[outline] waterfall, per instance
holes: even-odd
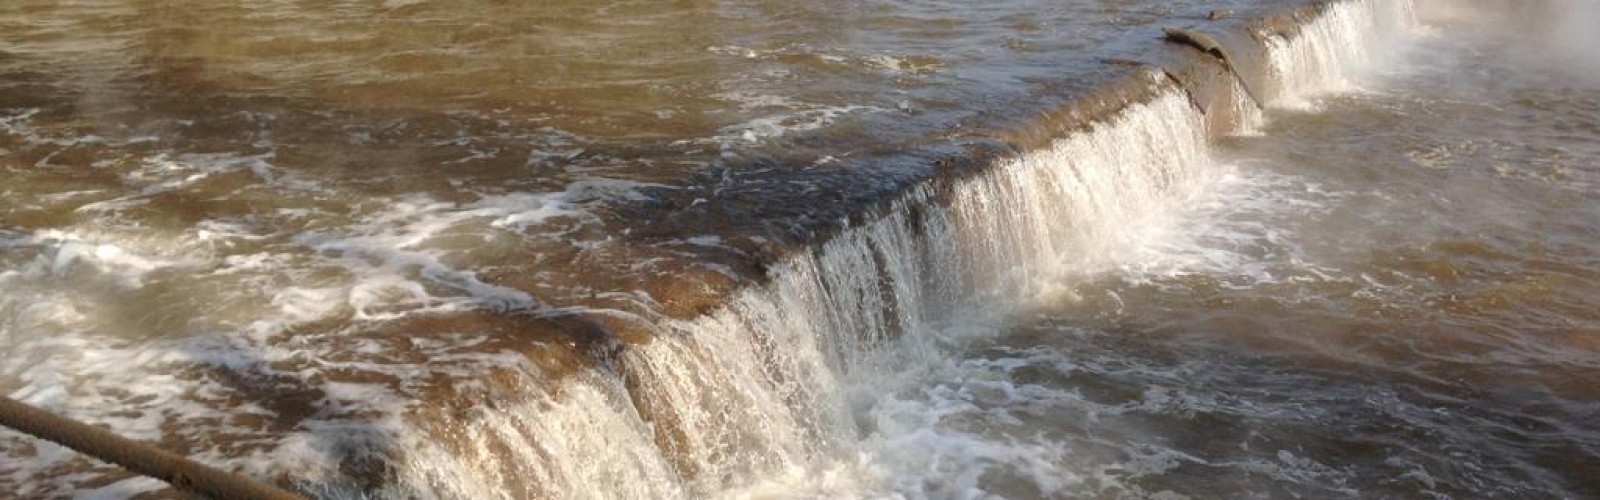
[[[1063,279],[1107,269],[1159,219],[1180,210],[1218,174],[1208,143],[1217,134],[1255,132],[1264,122],[1260,105],[1304,106],[1307,98],[1348,87],[1381,56],[1385,39],[1415,23],[1413,0],[1350,0],[1321,4],[1313,18],[1295,29],[1261,39],[1261,46],[1229,47],[1232,54],[1249,53],[1246,75],[1235,73],[1226,57],[1204,54],[1207,72],[1189,83],[1155,70],[1129,94],[1145,96],[1078,129],[1061,131],[1050,145],[997,160],[966,177],[933,179],[909,188],[836,233],[773,264],[762,282],[738,291],[720,308],[700,318],[656,324],[649,341],[600,356],[590,365],[556,367],[522,351],[449,354],[493,358],[453,368],[449,388],[420,384],[416,398],[371,405],[396,414],[363,413],[338,422],[307,420],[273,450],[225,450],[239,463],[265,464],[249,473],[297,475],[306,482],[296,485],[319,497],[480,499],[561,498],[700,498],[745,489],[773,476],[812,477],[835,464],[856,460],[878,430],[864,415],[889,394],[915,388],[949,353],[982,338],[1033,304],[1051,300]],[[445,363],[430,352],[424,362],[394,368],[395,379],[424,379]],[[108,261],[124,252],[101,244],[39,261],[60,267],[86,251]],[[140,270],[153,266],[136,259],[120,265]],[[306,453],[315,438],[335,443]],[[352,383],[352,399],[372,399]]]
[[[1321,16],[1301,26],[1298,33],[1292,36],[1272,35],[1266,42],[1272,93],[1265,104],[1295,108],[1310,107],[1305,99],[1320,94],[1352,89],[1356,80],[1376,62],[1380,47],[1394,35],[1416,24],[1413,0],[1351,0],[1327,5]]]
[[[1234,129],[1230,132],[1235,135],[1258,135],[1267,121],[1260,103],[1256,102],[1244,86],[1241,78],[1235,73],[1229,83],[1229,91],[1230,113],[1235,119]]]
[[[1054,141],[1049,147],[1018,154],[968,178],[917,185],[872,216],[809,250],[792,254],[769,269],[768,282],[740,291],[725,307],[702,318],[660,325],[651,342],[624,350],[615,366],[586,367],[574,375],[548,379],[523,362],[518,400],[459,419],[447,429],[406,444],[391,472],[398,477],[386,493],[423,498],[699,498],[750,486],[763,478],[818,470],[828,463],[855,459],[855,446],[875,431],[856,417],[881,396],[916,384],[919,374],[943,355],[988,330],[966,326],[1000,321],[1048,292],[1058,276],[1091,272],[1110,263],[1150,219],[1180,210],[1214,173],[1205,117],[1185,90],[1164,76],[1151,76],[1156,95]],[[1275,36],[1265,42],[1273,82],[1270,103],[1281,104],[1342,86],[1371,59],[1371,45],[1390,24],[1409,22],[1410,2],[1362,0],[1330,5],[1295,36]],[[1236,77],[1232,89],[1238,132],[1248,132],[1261,122],[1260,113]]]
[[[860,436],[851,412],[883,392],[915,382],[917,373],[950,342],[960,342],[958,324],[978,316],[1002,316],[1005,310],[1026,301],[1047,276],[1062,273],[1067,262],[1087,262],[1141,217],[1157,214],[1182,200],[1208,168],[1202,117],[1177,90],[1170,90],[1148,104],[1137,104],[1086,131],[1058,141],[1050,148],[1025,154],[954,186],[948,206],[934,202],[933,189],[921,186],[890,206],[884,214],[774,268],[771,284],[747,291],[724,310],[700,321],[679,325],[647,345],[629,352],[626,364],[641,383],[639,394],[654,411],[659,442],[680,471],[694,474],[698,492],[730,488],[760,473],[807,467],[848,449]]]
[[[596,367],[552,384],[528,375],[526,401],[477,415],[448,432],[452,446],[417,442],[398,471],[402,491],[444,498],[587,498],[699,496],[741,486],[764,475],[811,468],[846,454],[864,431],[853,419],[855,407],[915,381],[918,369],[964,338],[959,325],[979,317],[999,318],[1030,299],[1053,276],[1091,267],[1143,220],[1175,209],[1201,185],[1209,166],[1203,117],[1182,92],[1163,79],[1159,96],[1059,140],[1050,147],[1005,160],[980,175],[954,182],[945,198],[931,185],[918,186],[885,208],[881,214],[773,267],[768,284],[745,290],[721,310],[700,319],[663,326],[655,340],[624,352],[619,373]]]
[[[658,451],[645,422],[628,402],[620,380],[602,371],[590,370],[557,382],[530,377],[516,388],[525,400],[486,411],[432,439],[416,439],[406,444],[406,455],[395,470],[400,481],[374,496],[378,498],[516,499],[529,498],[598,499],[611,498],[686,498],[678,476]]]

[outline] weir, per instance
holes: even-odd
[[[1208,144],[1224,134],[1251,133],[1260,126],[1262,106],[1303,106],[1306,98],[1341,87],[1370,62],[1376,44],[1412,21],[1411,1],[1356,0],[1314,3],[1253,24],[1245,33],[1215,33],[1236,61],[1217,61],[1217,54],[1181,48],[1108,94],[1120,98],[1096,112],[1050,125],[1055,139],[967,174],[934,179],[914,185],[857,222],[806,249],[793,252],[768,269],[765,282],[734,293],[727,303],[698,319],[667,321],[641,344],[624,347],[614,358],[561,375],[541,375],[533,364],[499,382],[508,402],[421,428],[400,441],[378,495],[462,498],[685,498],[735,491],[767,478],[821,470],[831,461],[852,460],[851,445],[875,430],[852,415],[874,395],[908,386],[947,349],[979,335],[1046,291],[1047,277],[1090,270],[1144,219],[1179,210],[1215,174]],[[318,483],[331,497],[373,491],[371,486],[343,490],[337,480]],[[1257,103],[1248,88],[1266,97]]]
[[[1054,279],[1100,269],[1151,220],[1181,210],[1218,175],[1209,144],[1227,135],[1257,133],[1266,107],[1306,107],[1306,98],[1344,87],[1375,58],[1376,46],[1415,22],[1411,0],[1349,0],[1306,3],[1235,29],[1184,28],[1210,41],[1175,45],[1119,82],[1024,125],[993,134],[1010,152],[909,184],[824,234],[775,256],[758,281],[716,297],[706,314],[663,314],[643,332],[600,332],[592,344],[553,341],[507,349],[493,361],[502,367],[435,401],[423,401],[365,431],[379,447],[345,450],[335,463],[279,464],[296,479],[278,481],[317,498],[698,498],[745,491],[774,478],[807,476],[859,458],[854,446],[878,430],[858,414],[879,395],[909,388],[951,349],[980,338],[1054,290]]]

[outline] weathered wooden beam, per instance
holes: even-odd
[[[120,466],[130,471],[164,481],[179,490],[215,499],[284,500],[304,500],[301,496],[246,477],[211,467],[149,445],[122,437],[105,429],[69,419],[7,397],[0,396],[0,425],[64,446],[99,460]]]

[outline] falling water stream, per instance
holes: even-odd
[[[0,11],[0,163],[13,181],[0,194],[0,392],[321,498],[1579,498],[1600,495],[1600,391],[1600,196],[1600,66],[1577,50],[1600,29],[1600,9],[1578,0],[1515,7],[1465,0],[1355,0],[1335,2],[1000,2],[990,7],[876,1],[838,12],[764,3],[650,9],[628,2],[473,7],[458,13],[424,1],[367,6],[234,6],[178,10],[146,2],[23,2]],[[0,433],[0,498],[163,495],[164,486],[14,433]],[[1214,35],[1227,50],[1212,52],[1158,40],[1163,23]],[[234,38],[191,27],[204,19],[247,28]],[[305,19],[315,30],[289,32],[273,19]],[[89,37],[82,28],[130,25]]]

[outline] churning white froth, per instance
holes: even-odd
[[[1173,273],[1242,265],[1244,256],[1206,251],[1215,241],[1169,240],[1172,215],[1187,212],[1211,188],[1293,180],[1239,179],[1211,160],[1203,116],[1179,90],[1171,89],[1044,149],[1023,154],[941,191],[931,185],[917,186],[872,219],[773,267],[770,283],[743,291],[727,307],[696,321],[666,325],[649,344],[624,352],[620,373],[600,369],[563,380],[527,403],[463,424],[469,442],[483,442],[478,453],[419,452],[402,457],[403,487],[419,496],[445,498],[574,497],[759,497],[777,494],[846,497],[964,497],[983,493],[977,479],[989,471],[1014,477],[1047,494],[1106,477],[1107,472],[1064,470],[1063,449],[949,432],[942,417],[962,412],[962,397],[928,399],[923,386],[940,377],[968,377],[951,352],[990,335],[1028,305],[1054,299],[1064,279],[1135,265],[1143,273]],[[1373,62],[1371,45],[1412,18],[1410,2],[1355,1],[1335,4],[1294,38],[1275,38],[1268,43],[1273,80],[1272,105],[1293,107],[1318,94],[1344,89]],[[975,373],[969,383],[1002,398],[1028,398],[1017,389]],[[1255,104],[1239,98],[1240,133],[1254,133],[1263,121]],[[1187,458],[1152,453],[1145,461],[1118,466],[1162,469]],[[1221,218],[1209,231],[1184,233],[1202,240],[1237,236]],[[538,491],[521,491],[530,474]],[[1253,195],[1243,199],[1271,203],[1273,198]],[[1264,464],[1267,469],[1290,471],[1284,464]],[[1250,276],[1274,279],[1266,270]]]
[[[1328,4],[1321,16],[1300,26],[1299,32],[1291,36],[1273,35],[1266,40],[1272,93],[1263,104],[1293,109],[1312,109],[1315,105],[1309,100],[1323,94],[1355,90],[1363,74],[1373,69],[1383,55],[1382,46],[1416,24],[1414,0],[1354,0]]]
[[[1230,99],[1231,107],[1230,114],[1236,118],[1235,130],[1230,131],[1231,135],[1242,136],[1257,136],[1262,134],[1262,130],[1267,121],[1263,108],[1250,93],[1238,75],[1234,74],[1230,84]]]
[[[439,332],[454,343],[427,346],[424,339],[404,340],[425,353],[428,364],[350,362],[345,353],[386,353],[390,339],[345,337],[348,332],[394,319],[478,310],[538,312],[545,305],[525,292],[489,283],[463,262],[460,238],[482,241],[555,238],[595,222],[587,207],[598,200],[637,199],[642,183],[594,177],[574,181],[560,192],[485,195],[470,203],[445,202],[420,194],[368,199],[337,214],[310,199],[356,200],[357,195],[301,179],[277,166],[270,152],[249,155],[157,152],[95,166],[118,175],[128,195],[108,199],[105,191],[78,191],[39,197],[42,203],[73,205],[80,217],[72,224],[42,229],[0,228],[0,351],[0,393],[144,441],[176,438],[193,446],[184,453],[204,462],[263,476],[288,472],[312,482],[337,482],[341,460],[364,443],[410,442],[422,437],[400,420],[414,396],[380,383],[343,383],[325,379],[325,370],[371,373],[376,380],[420,381],[431,374],[467,377],[493,367],[520,366],[526,359],[456,352],[473,349],[474,336]],[[116,468],[98,463],[77,474],[49,474],[84,458],[73,451],[0,428],[0,485],[14,485],[23,498],[68,495]],[[204,197],[204,184],[225,180],[253,189],[270,186],[284,207],[260,217],[218,217],[175,227],[149,226],[123,214],[144,209],[162,194]],[[266,431],[260,423],[289,418],[240,393],[272,384],[309,387],[317,413],[288,431]],[[0,118],[0,131],[31,143],[81,144],[110,141],[36,129],[31,122],[34,110]],[[111,499],[162,486],[156,480],[128,480],[93,491]],[[344,324],[327,332],[306,325]]]
[[[542,478],[537,497],[744,496],[796,488],[832,495],[867,495],[905,489],[934,488],[942,473],[878,446],[902,442],[901,434],[919,429],[874,422],[868,415],[945,364],[949,351],[990,331],[1010,313],[1047,291],[1052,277],[1114,263],[1116,250],[1141,237],[1148,219],[1179,209],[1204,185],[1211,171],[1202,117],[1181,92],[1169,88],[1149,103],[1132,105],[1116,116],[952,186],[948,204],[938,204],[933,186],[918,186],[875,218],[774,267],[771,283],[742,292],[729,306],[700,320],[670,326],[649,343],[625,353],[622,373],[571,378],[548,398],[514,408],[515,415],[486,415],[465,426],[469,440],[505,443],[512,453],[413,454],[401,470],[413,474],[405,482],[441,498],[513,498],[518,480],[473,474],[469,471],[521,471]],[[583,443],[562,451],[546,449],[553,443]],[[625,395],[614,378],[632,381]]]
[[[373,386],[326,384],[323,405],[352,407],[384,416],[371,423],[312,422],[254,457],[202,456],[262,474],[285,468],[320,485],[327,496],[357,496],[358,487],[338,483],[342,447],[370,440],[397,480],[378,493],[386,496],[441,499],[747,497],[799,491],[818,496],[966,497],[981,493],[977,478],[986,471],[1002,469],[1044,493],[1061,491],[1082,476],[1061,468],[1063,450],[945,433],[936,427],[953,408],[911,399],[933,377],[995,368],[963,366],[950,353],[995,331],[1028,305],[1052,299],[1062,279],[1125,266],[1131,249],[1151,248],[1152,228],[1187,208],[1224,173],[1211,159],[1203,116],[1172,83],[1156,78],[1157,96],[1038,150],[1024,153],[946,188],[928,184],[913,188],[870,219],[774,266],[768,283],[742,291],[724,308],[697,320],[661,325],[650,343],[625,350],[616,366],[587,367],[575,374],[547,375],[515,354],[449,360],[450,352],[427,353],[446,369],[462,373],[510,367],[523,377],[512,395],[434,430],[403,418],[407,401]],[[358,319],[380,319],[421,311],[479,308],[531,310],[541,306],[526,294],[484,283],[426,242],[453,229],[520,231],[548,220],[585,221],[581,192],[546,196],[505,195],[462,207],[422,199],[400,200],[343,230],[307,230],[292,239],[300,254],[257,253],[221,259],[197,249],[220,242],[247,243],[251,230],[221,221],[181,241],[184,250],[165,253],[113,237],[72,233],[0,234],[0,248],[29,248],[35,256],[21,271],[0,275],[0,283],[16,286],[0,306],[30,323],[8,325],[0,345],[39,337],[15,363],[76,351],[58,370],[5,365],[25,386],[12,396],[92,415],[91,406],[126,407],[126,398],[112,394],[67,395],[66,373],[110,378],[104,359],[136,359],[133,369],[147,377],[175,364],[262,363],[307,356],[262,342],[290,326],[342,314]],[[94,273],[87,281],[137,289],[144,274],[193,266],[223,274],[281,267],[284,259],[311,259],[349,278],[325,285],[283,287],[268,297],[250,297],[253,323],[229,326],[245,332],[234,342],[179,341],[137,348],[73,334],[93,311],[81,300],[40,284],[69,273]],[[1411,3],[1365,0],[1336,3],[1295,37],[1268,41],[1276,106],[1345,87],[1369,61],[1383,25],[1408,18]],[[209,175],[248,172],[275,183],[270,158],[153,158],[150,190],[173,190]],[[211,407],[187,407],[160,377],[146,379],[135,393],[152,412],[124,422],[109,416],[92,419],[141,438],[160,438],[163,408],[190,417],[227,417]],[[755,141],[787,132],[769,124],[750,122],[722,139]],[[1258,108],[1239,98],[1243,133],[1260,123]],[[965,382],[996,397],[1025,397],[975,377]],[[407,379],[420,374],[401,366],[364,366],[360,369]],[[625,193],[633,188],[597,182],[573,187]],[[817,124],[860,109],[814,111]],[[135,199],[88,208],[114,212]],[[64,452],[35,459],[47,464],[66,459]],[[1150,468],[1175,459],[1152,455]],[[22,331],[52,331],[64,335],[21,335]]]

